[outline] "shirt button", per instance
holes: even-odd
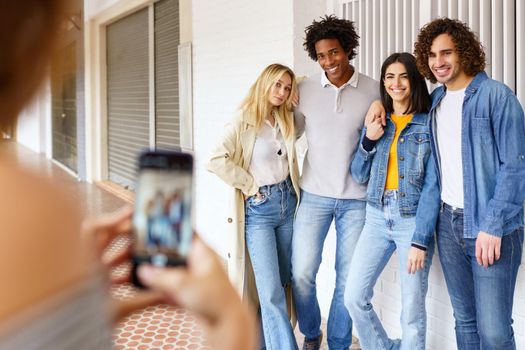
[[[403,192],[401,192],[400,195],[401,197],[405,197],[405,193]]]
[[[400,175],[400,179],[404,179],[404,175]]]
[[[401,157],[400,155],[399,160],[404,161],[404,157],[402,155]]]
[[[401,138],[399,139],[400,143],[404,143],[405,139],[404,141],[404,138]]]
[[[232,218],[228,218],[227,221],[228,223],[232,223],[233,221],[233,219]]]

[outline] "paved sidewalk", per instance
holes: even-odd
[[[117,325],[114,334],[114,350],[126,349],[132,350],[137,349],[143,350],[192,349],[210,350],[204,343],[202,330],[191,315],[183,310],[161,305],[132,314]],[[13,141],[0,141],[0,154],[6,154],[15,159],[18,164],[23,167],[49,177],[54,181],[65,187],[78,204],[85,218],[91,217],[117,210],[128,203],[113,194],[102,189],[96,185],[77,180],[75,176],[41,154],[36,153]],[[110,291],[119,298],[128,298],[136,292],[131,285],[123,285]],[[110,249],[110,254],[119,250],[126,241],[122,239]],[[130,266],[123,266],[114,270],[115,275],[126,273]]]

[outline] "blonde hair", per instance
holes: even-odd
[[[294,133],[294,127],[292,110],[293,110],[292,100],[297,92],[297,85],[294,72],[289,67],[279,64],[271,64],[264,69],[250,89],[247,95],[240,105],[240,109],[248,113],[254,119],[257,130],[261,128],[266,117],[271,111],[269,105],[269,93],[272,86],[277,83],[280,78],[287,72],[291,78],[291,91],[286,101],[279,106],[271,108],[276,111],[275,117],[281,126],[283,136],[286,138]]]

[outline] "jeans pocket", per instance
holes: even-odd
[[[249,197],[247,201],[247,206],[250,207],[255,207],[259,206],[263,204],[267,201],[268,197],[266,193],[261,193],[261,195],[259,196],[254,195],[254,196]]]

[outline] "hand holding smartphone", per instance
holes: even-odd
[[[157,266],[170,266],[185,265],[188,253],[193,239],[192,220],[192,201],[193,189],[192,185],[193,163],[193,156],[187,153],[171,151],[149,151],[139,155],[139,170],[135,208],[133,219],[133,228],[135,241],[132,250],[133,259],[132,280],[135,285],[143,287],[137,276],[137,267],[145,263]]]

